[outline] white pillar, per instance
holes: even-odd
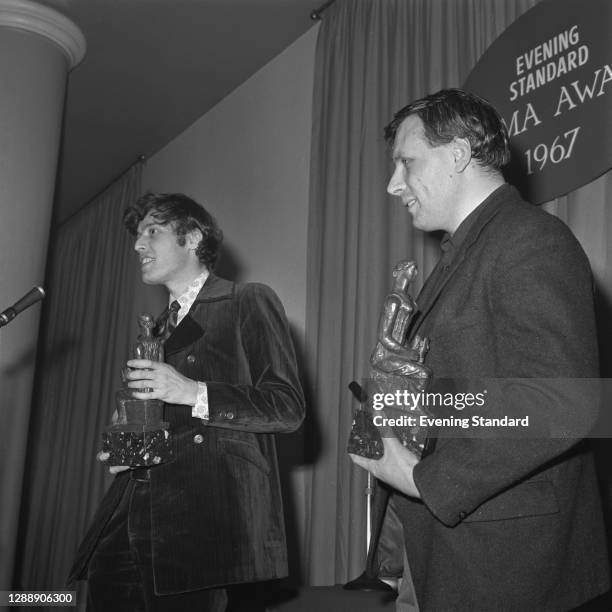
[[[35,285],[43,284],[61,130],[67,74],[84,57],[86,45],[83,34],[71,21],[56,11],[26,0],[0,0],[0,310],[8,307]],[[8,589],[11,582],[18,521],[23,468],[25,458],[40,310],[36,304],[0,330],[0,491],[0,589]]]

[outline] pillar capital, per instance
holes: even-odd
[[[72,69],[83,59],[86,49],[86,43],[85,38],[80,29],[70,20],[60,13],[50,8],[28,0],[0,0],[0,27],[5,27],[32,32],[50,40],[63,50],[68,60],[68,70]]]

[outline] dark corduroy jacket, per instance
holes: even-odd
[[[270,288],[257,284],[235,284],[211,274],[189,312],[165,343],[166,361],[187,377],[207,383],[210,420],[206,423],[192,417],[190,406],[165,405],[165,420],[169,422],[174,441],[175,460],[150,470],[153,570],[157,594],[177,593],[203,588],[283,577],[287,575],[287,557],[279,474],[273,434],[297,430],[304,418],[304,402],[288,325],[281,303]],[[80,548],[69,580],[85,578],[87,564],[102,531],[125,489],[129,475],[119,474],[106,495]]]

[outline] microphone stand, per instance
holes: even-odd
[[[382,525],[382,520],[383,516],[375,517],[378,519],[372,531],[373,476],[368,472],[367,481],[367,485],[365,490],[366,500],[366,515],[367,519],[366,538],[366,549],[367,553],[365,570],[361,575],[345,584],[342,588],[349,590],[396,592],[391,586],[378,578],[378,569],[375,565],[376,551]]]
[[[388,498],[387,491],[381,492],[385,497],[380,513],[373,517],[373,498],[375,481],[372,474],[368,472],[365,492],[366,502],[366,519],[367,523],[366,530],[366,568],[361,575],[345,584],[343,588],[347,590],[396,592],[391,586],[378,578],[378,567],[375,567],[376,551],[379,539]],[[367,401],[367,396],[359,384],[353,381],[349,384],[349,388],[357,400],[361,403]],[[375,522],[372,530],[373,519]]]

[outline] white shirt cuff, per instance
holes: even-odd
[[[207,387],[206,383],[197,381],[198,391],[197,395],[196,402],[192,410],[192,417],[197,418],[207,421],[209,420],[209,413],[208,400]]]

